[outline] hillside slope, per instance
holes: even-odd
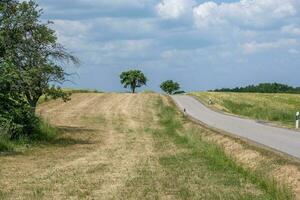
[[[53,101],[44,103],[39,107],[38,112],[51,123],[59,128],[62,134],[55,143],[38,146],[19,154],[0,156],[0,199],[293,199],[293,196],[287,188],[279,186],[270,180],[273,179],[289,184],[294,189],[295,195],[299,193],[299,181],[300,174],[297,167],[288,165],[278,165],[280,159],[273,157],[269,159],[263,153],[247,147],[231,139],[213,132],[187,120],[176,110],[168,97],[155,94],[74,94],[70,102]],[[285,175],[276,176],[277,170]],[[271,179],[265,174],[272,175]]]
[[[273,94],[251,93],[242,93],[220,92],[195,92],[190,95],[194,96],[209,107],[225,112],[250,118],[260,120],[272,122],[278,124],[276,125],[285,126],[291,128],[295,128],[295,115],[297,111],[300,111],[300,95],[292,94]],[[208,105],[209,99],[213,100],[212,101],[212,105]]]

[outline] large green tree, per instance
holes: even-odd
[[[137,90],[135,89],[141,87],[147,83],[147,79],[143,73],[139,70],[129,70],[131,71],[127,71],[123,72],[120,76],[121,82],[122,85],[123,83],[124,87],[125,88],[131,87],[130,88],[133,94]]]
[[[66,81],[66,74],[63,68],[63,65],[70,62],[74,63],[78,63],[78,59],[67,52],[63,46],[57,42],[57,38],[55,32],[49,26],[51,22],[44,23],[40,21],[40,18],[42,11],[34,1],[28,1],[20,2],[13,0],[2,0],[0,3],[0,62],[10,63],[14,67],[17,78],[15,84],[19,86],[19,91],[30,105],[32,113],[34,114],[36,109],[37,103],[42,95],[52,96],[55,98],[60,97],[67,101],[68,95],[62,91],[58,85]]]
[[[168,81],[164,81],[160,86],[161,89],[168,94],[170,94],[170,95],[175,93],[176,92],[180,89],[180,87],[179,83],[175,82],[172,80],[166,80]]]
[[[37,103],[42,95],[49,96],[56,98],[60,97],[65,100],[69,100],[69,94],[64,93],[58,85],[66,81],[67,75],[63,69],[63,65],[70,62],[74,63],[78,63],[77,58],[68,53],[63,46],[57,42],[57,38],[54,31],[49,28],[50,22],[43,23],[39,20],[42,13],[37,4],[32,1],[28,1],[20,2],[16,0],[1,0],[0,3],[0,136],[7,133],[11,139],[15,139],[25,135],[29,136],[33,134],[38,126],[38,120],[35,114]]]

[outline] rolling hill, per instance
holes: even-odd
[[[177,109],[169,97],[153,93],[141,94],[85,93],[77,93],[72,96],[72,100],[66,103],[58,100],[41,103],[37,112],[46,120],[58,129],[60,133],[57,139],[50,143],[40,144],[26,150],[0,156],[0,199],[64,199],[68,198],[79,199],[247,199],[292,199],[299,196],[300,174],[297,164],[272,154],[248,145],[194,123],[183,116]]]

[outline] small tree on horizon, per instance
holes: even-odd
[[[173,94],[180,89],[180,87],[179,83],[175,82],[172,80],[168,80],[164,82],[160,85],[160,87],[161,89],[168,94],[171,95]]]
[[[131,70],[123,72],[122,72],[120,76],[122,86],[123,84],[125,89],[126,88],[130,87],[132,93],[135,93],[136,89],[137,88],[141,87],[147,83],[147,79],[143,73],[139,70]]]

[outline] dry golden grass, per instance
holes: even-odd
[[[202,128],[198,126],[200,125],[187,123],[186,126],[190,128],[192,127],[198,131],[195,137],[200,137],[205,140],[210,141],[219,145],[223,148],[226,154],[231,157],[243,166],[253,171],[257,171],[264,174],[271,179],[273,179],[279,183],[289,185],[287,186],[291,187],[295,195],[296,199],[300,199],[300,162],[295,160],[291,158],[287,158],[283,155],[281,155],[262,149],[254,144],[249,144],[245,142],[235,138],[222,134],[222,133],[209,130],[205,127]]]
[[[65,104],[59,101],[53,101],[43,104],[37,111],[51,123],[61,128],[64,132],[64,136],[65,140],[71,139],[70,144],[59,144],[52,146],[46,146],[34,148],[30,151],[20,155],[0,157],[1,167],[1,175],[0,186],[3,196],[12,199],[30,199],[35,197],[49,199],[78,198],[110,199],[114,197],[122,187],[134,171],[137,164],[147,158],[152,150],[152,139],[149,135],[138,131],[144,127],[146,121],[151,121],[152,113],[151,107],[148,109],[143,107],[153,98],[150,94],[147,99],[143,95],[93,94],[75,94],[70,102]]]
[[[225,168],[214,170],[205,159],[200,156],[205,150],[200,146],[207,147],[202,141],[212,142],[224,147],[226,154],[231,156],[245,167],[253,170],[260,169],[268,172],[268,176],[274,177],[279,181],[290,184],[299,197],[299,168],[294,164],[283,162],[272,155],[266,155],[235,140],[225,136],[221,136],[214,132],[183,118],[178,112],[170,117],[184,127],[168,130],[161,122],[163,106],[174,106],[171,100],[167,97],[152,93],[144,94],[89,94],[74,94],[70,102],[64,103],[58,100],[44,103],[38,108],[38,113],[61,130],[62,134],[56,143],[37,146],[20,154],[0,156],[0,199],[271,199],[269,194],[254,183],[247,180],[238,172]],[[195,142],[185,144],[185,139],[181,141],[183,137]],[[157,102],[162,102],[159,108]],[[267,162],[269,167],[263,167]]]

